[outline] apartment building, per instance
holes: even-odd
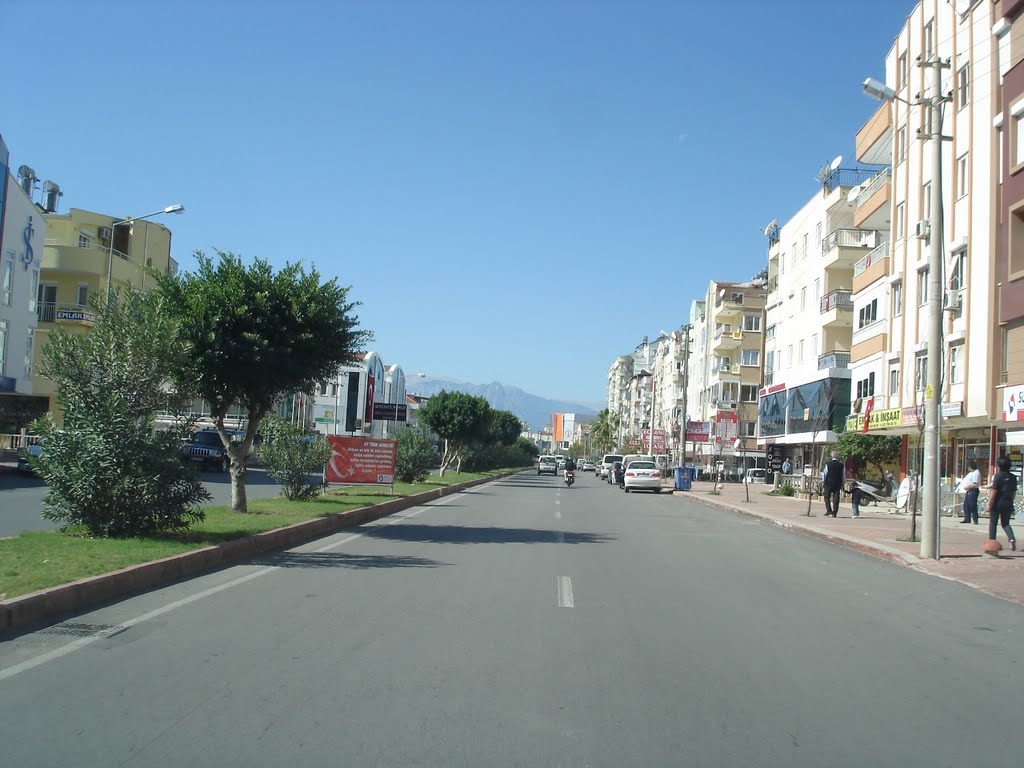
[[[777,471],[786,457],[799,469],[819,466],[824,445],[835,442],[850,412],[850,354],[853,325],[859,321],[853,310],[852,285],[854,263],[888,240],[885,221],[866,220],[862,229],[854,225],[854,208],[848,201],[852,189],[875,176],[875,172],[841,168],[838,161],[820,173],[821,189],[781,228],[774,221],[764,230],[768,240],[768,295],[765,311],[765,358],[763,387],[758,392],[758,447],[767,451],[771,445],[772,469]]]
[[[128,287],[143,291],[155,286],[155,280],[149,270],[164,273],[175,273],[179,265],[171,256],[171,231],[160,223],[147,220],[129,221],[72,207],[65,215],[56,211],[57,197],[48,196],[44,204],[46,229],[42,258],[37,307],[38,316],[32,384],[34,394],[49,398],[51,411],[54,406],[55,387],[52,382],[36,373],[40,351],[51,331],[59,327],[68,332],[85,332],[95,324],[95,315],[89,304],[93,296],[105,294],[108,288],[116,290]]]
[[[616,358],[609,368],[607,380],[607,409],[610,417],[614,417],[615,421],[619,428],[618,437],[621,438],[622,432],[622,426],[627,417],[628,403],[628,386],[634,372],[634,361],[632,356],[623,355]]]
[[[704,303],[704,320],[694,327],[702,350],[698,355],[704,364],[698,410],[702,419],[711,422],[711,441],[697,445],[698,463],[710,467],[717,461],[725,462],[727,471],[739,473],[747,466],[764,466],[765,451],[757,446],[756,430],[758,392],[762,383],[764,344],[764,312],[767,296],[766,281],[761,278],[741,283],[710,281]]]
[[[46,225],[32,200],[32,183],[28,182],[23,189],[8,168],[9,153],[0,136],[0,433],[15,432],[46,410],[45,404],[32,397],[32,366],[37,322],[36,305],[40,268],[39,257],[43,250]]]
[[[997,271],[998,170],[1003,113],[999,105],[1000,65],[1009,36],[996,17],[992,0],[952,3],[924,0],[915,7],[897,35],[885,61],[885,84],[895,92],[895,99],[881,104],[856,136],[856,157],[862,163],[885,163],[888,167],[851,194],[856,228],[881,230],[888,218],[889,240],[857,261],[853,271],[854,326],[851,350],[854,409],[846,428],[861,429],[870,408],[869,431],[904,435],[905,470],[918,470],[929,366],[941,364],[943,385],[939,394],[942,419],[941,475],[961,477],[969,460],[977,460],[985,473],[999,437],[993,423],[998,375],[994,339]],[[930,359],[927,340],[932,317],[928,306],[930,239],[937,238],[942,250],[942,353],[940,359]],[[929,108],[920,99],[931,92],[935,74],[939,72],[941,93],[948,94],[940,126],[932,126]],[[941,134],[941,178],[932,178],[933,134]],[[931,211],[931,185],[940,186],[941,211]],[[941,70],[927,64],[949,60]]]
[[[1024,482],[1022,447],[1024,443],[1024,0],[1001,0],[997,5],[993,32],[998,42],[1000,78],[998,112],[993,122],[997,125],[1000,154],[999,173],[999,215],[996,227],[995,272],[998,311],[994,331],[997,378],[997,426],[991,448],[994,455],[1006,454],[1010,457],[1019,480]]]
[[[685,416],[683,409],[686,404],[686,367],[688,348],[688,337],[685,329],[661,335],[653,364],[654,393],[653,412],[653,427],[656,439],[664,445],[664,451],[679,459],[681,446],[681,425]]]

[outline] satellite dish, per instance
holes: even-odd
[[[863,190],[863,185],[857,185],[852,188],[848,194],[847,199],[847,204],[854,204]]]
[[[852,408],[853,412],[858,413],[860,412],[863,402],[863,398],[859,397],[854,400],[852,404]]]
[[[900,509],[906,507],[911,490],[911,481],[909,477],[906,477],[901,483],[898,489],[896,499],[896,507]]]
[[[830,171],[834,171],[839,167],[843,160],[843,155],[839,155],[834,158],[829,167]]]
[[[823,183],[828,179],[832,172],[830,164],[826,164],[821,167],[817,176],[817,180],[821,183]]]

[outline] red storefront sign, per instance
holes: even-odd
[[[685,440],[689,442],[708,442],[710,437],[711,430],[711,426],[710,422],[704,421],[688,421],[685,433]]]
[[[327,436],[327,441],[331,449],[331,455],[326,467],[325,478],[327,483],[352,484],[374,484],[393,485],[397,452],[397,441],[372,438],[338,436]]]

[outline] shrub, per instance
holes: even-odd
[[[306,434],[302,430],[277,416],[267,416],[260,427],[261,445],[257,454],[268,474],[280,483],[282,495],[289,500],[301,500],[318,496],[327,487],[322,478],[323,470],[330,456],[330,449],[325,438],[318,434]]]
[[[784,483],[779,490],[779,494],[784,496],[791,497],[795,495],[796,491],[795,487],[789,483]]]
[[[434,442],[414,429],[408,428],[400,429],[396,434],[397,448],[396,469],[395,476],[398,481],[410,483],[421,482],[427,478],[431,469],[439,464],[440,458]]]

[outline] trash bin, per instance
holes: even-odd
[[[675,490],[686,491],[691,490],[691,481],[690,468],[676,467],[675,470]]]
[[[690,478],[691,482],[696,481],[697,477],[697,466],[691,466],[687,469],[689,469]]]

